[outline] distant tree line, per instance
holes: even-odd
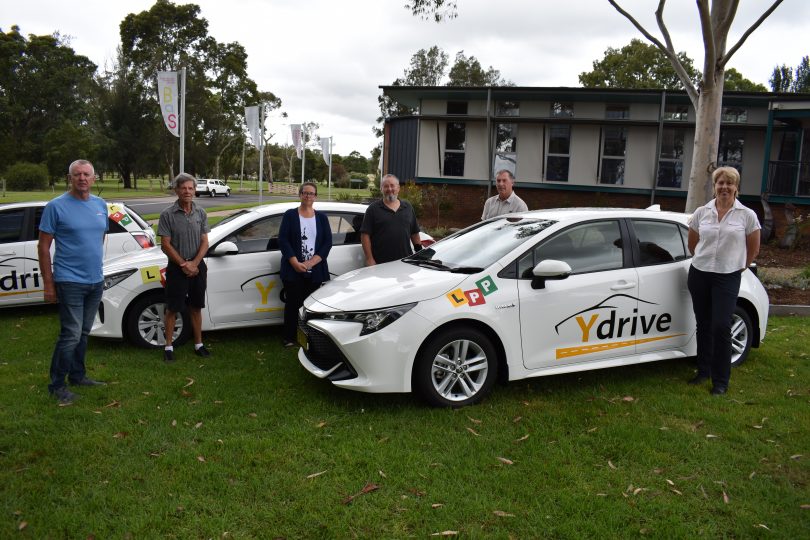
[[[149,10],[128,14],[120,24],[120,41],[114,61],[100,69],[86,57],[75,53],[68,39],[56,33],[44,36],[24,35],[18,25],[5,32],[0,27],[0,174],[19,161],[45,165],[53,182],[65,179],[67,165],[78,156],[93,160],[99,174],[117,172],[125,188],[137,188],[137,179],[148,176],[169,177],[177,173],[179,142],[164,126],[157,99],[156,72],[187,70],[185,170],[198,176],[226,178],[240,175],[245,137],[244,106],[264,103],[268,112],[281,107],[281,100],[269,91],[262,91],[247,73],[247,53],[239,42],[221,43],[208,34],[208,21],[200,15],[200,7],[194,4],[176,5],[168,0],[157,0]],[[277,174],[287,175],[295,164],[281,158],[286,151],[279,147],[277,155],[268,154],[268,164],[276,165]],[[369,172],[370,164],[351,156],[346,158],[350,167],[362,167],[363,174]],[[246,169],[258,164],[254,149],[246,149]],[[316,172],[320,157],[306,160]],[[334,164],[347,166],[335,155]]]

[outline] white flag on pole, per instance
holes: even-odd
[[[331,154],[330,150],[331,142],[331,137],[326,138],[321,138],[320,140],[322,151],[323,158],[325,162],[328,166],[331,166]]]
[[[164,122],[168,130],[176,137],[180,137],[178,115],[179,111],[178,104],[178,87],[177,72],[171,71],[167,72],[157,72],[158,94],[158,98]]]
[[[245,115],[247,127],[254,145],[258,150],[262,145],[263,144],[260,126],[260,114],[259,105],[255,106],[245,107]]]
[[[291,127],[293,143],[296,149],[297,157],[301,160],[302,154],[302,124],[291,124]]]

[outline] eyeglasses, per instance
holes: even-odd
[[[308,191],[304,191],[299,194],[302,196],[308,196],[313,197],[317,196],[317,193],[315,192]]]

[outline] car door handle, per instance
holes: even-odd
[[[636,283],[634,282],[623,282],[614,285],[610,287],[613,291],[624,290],[634,288],[636,287]]]
[[[16,255],[16,252],[0,252],[0,256],[12,256]]]

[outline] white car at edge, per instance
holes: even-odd
[[[419,392],[431,405],[462,406],[479,402],[491,389],[496,379],[509,380],[695,356],[695,324],[688,287],[687,215],[647,209],[551,209],[504,216],[473,225],[401,261],[355,270],[326,284],[307,299],[301,311],[299,362],[311,373],[343,388],[369,392]],[[733,327],[733,364],[741,363],[766,335],[769,297],[753,271],[744,271]]]
[[[297,207],[299,203],[278,203],[244,209],[226,218],[213,227],[208,235],[210,248],[205,260],[207,267],[206,305],[202,313],[204,331],[276,324],[283,322],[283,288],[279,273],[281,256],[278,244],[278,234],[283,214],[286,210]],[[126,339],[141,347],[158,347],[164,345],[164,298],[163,280],[168,257],[157,247],[132,256],[119,258],[104,266],[105,289],[91,336]],[[314,207],[328,216],[333,237],[333,246],[327,259],[330,273],[335,276],[362,266],[365,260],[360,243],[359,229],[367,206],[362,204],[319,202]],[[173,341],[180,344],[189,337],[190,329],[181,313],[178,317]],[[423,245],[429,245],[434,240],[423,233]]]
[[[39,269],[38,252],[39,223],[47,201],[28,202],[0,205],[0,307],[44,303],[43,283]],[[104,239],[104,257],[105,261],[130,253],[150,248],[156,246],[156,236],[151,227],[133,210],[122,203],[108,201],[108,231]],[[53,256],[56,242],[51,245],[51,255]]]

